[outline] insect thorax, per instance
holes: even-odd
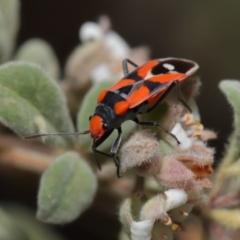
[[[96,108],[95,111],[94,115],[99,115],[104,121],[105,122],[109,124],[116,118],[116,116],[112,108],[109,106],[103,103],[99,103]]]

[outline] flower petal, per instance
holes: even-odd
[[[152,219],[143,221],[135,222],[134,220],[131,226],[131,239],[134,240],[150,240],[151,238],[151,232],[154,224],[154,220]]]

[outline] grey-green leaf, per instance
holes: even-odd
[[[4,211],[1,208],[0,211],[0,239],[9,240],[30,240],[29,236],[28,235],[24,230],[20,228],[15,220]]]
[[[15,132],[22,137],[33,134],[44,133],[73,132],[73,126],[67,107],[65,97],[56,82],[50,77],[37,65],[23,62],[11,62],[0,66],[0,99],[1,103],[0,114],[0,121],[5,125],[11,128]],[[72,137],[65,138],[61,137],[56,138],[45,138],[46,142],[53,143],[60,146],[65,147],[74,141]]]
[[[240,81],[238,80],[224,80],[220,82],[219,86],[221,90],[225,95],[226,96],[228,101],[231,105],[233,109],[234,113],[234,121],[235,129],[239,131],[240,133]]]
[[[22,45],[21,45],[16,54],[15,58],[16,60],[29,61],[35,63],[39,65],[51,76],[55,79],[58,80],[60,75],[60,68],[58,60],[53,49],[52,48],[46,41],[39,39],[35,38],[37,39],[31,39],[27,41]]]
[[[14,229],[9,233],[15,233],[15,237],[10,236],[9,240],[21,240],[20,236],[22,236],[15,230],[18,228],[22,229],[22,231],[27,234],[21,239],[26,240],[59,240],[63,240],[63,239],[58,233],[54,231],[51,226],[43,223],[37,220],[33,212],[32,212],[28,209],[27,208],[22,206],[9,203],[5,204],[4,202],[3,208],[12,220],[17,226],[14,226]],[[0,235],[0,239],[8,240],[5,238]],[[0,214],[1,216],[1,212],[0,210]]]
[[[89,117],[93,114],[97,104],[97,98],[99,94],[102,90],[107,89],[112,85],[113,85],[114,81],[107,80],[94,84],[93,86],[85,96],[79,111],[78,114],[77,123],[79,131],[89,130]],[[122,124],[123,136],[123,138],[128,134],[134,129],[136,125],[133,121],[127,121]],[[92,140],[90,136],[79,135],[79,140],[80,144],[84,146],[87,150],[91,151],[91,148]],[[105,141],[101,146],[100,149],[108,148],[109,147],[113,144],[114,140],[117,137],[116,133],[112,133]]]
[[[240,155],[240,147],[239,149],[240,141],[240,81],[236,80],[224,80],[220,82],[219,86],[221,90],[225,95],[228,101],[232,107],[233,108],[234,122],[234,132],[231,137],[229,143],[229,147],[227,148],[227,152],[225,158],[232,162],[238,159]]]
[[[13,51],[15,44],[17,34],[19,27],[19,23],[20,1],[18,0],[0,0],[0,63],[7,61],[10,57]]]
[[[75,152],[69,152],[58,157],[44,173],[41,179],[38,197],[38,210],[37,215],[38,219],[48,223],[63,224],[74,220],[85,210],[90,206],[93,201],[97,187],[97,182],[96,177],[89,165]]]

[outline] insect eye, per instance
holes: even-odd
[[[103,129],[107,129],[108,125],[107,123],[103,123],[102,125]]]
[[[91,120],[92,116],[90,116],[89,118],[89,122]]]

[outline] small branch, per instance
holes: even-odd
[[[213,222],[212,221],[209,225],[209,229],[212,234],[213,234],[216,239],[221,240],[231,240],[226,234],[223,230],[224,229],[217,224]]]
[[[145,178],[141,177],[138,176],[135,183],[134,187],[132,191],[132,195],[141,195],[144,187],[144,179]]]
[[[53,159],[54,158],[45,154],[41,154],[34,151],[18,148],[11,148],[11,149],[1,152],[1,155],[0,162],[9,165],[19,168],[39,173],[42,173],[49,165]]]
[[[30,142],[24,141],[15,137],[10,136],[6,135],[0,135],[0,163],[13,166],[18,168],[27,170],[38,173],[42,173],[49,165],[52,161],[55,156],[58,155],[54,150],[54,149],[48,146],[37,143]]]
[[[234,194],[230,194],[216,198],[212,201],[210,203],[211,207],[214,208],[218,208],[229,207],[234,205],[238,205],[240,201],[240,193],[236,193]]]

